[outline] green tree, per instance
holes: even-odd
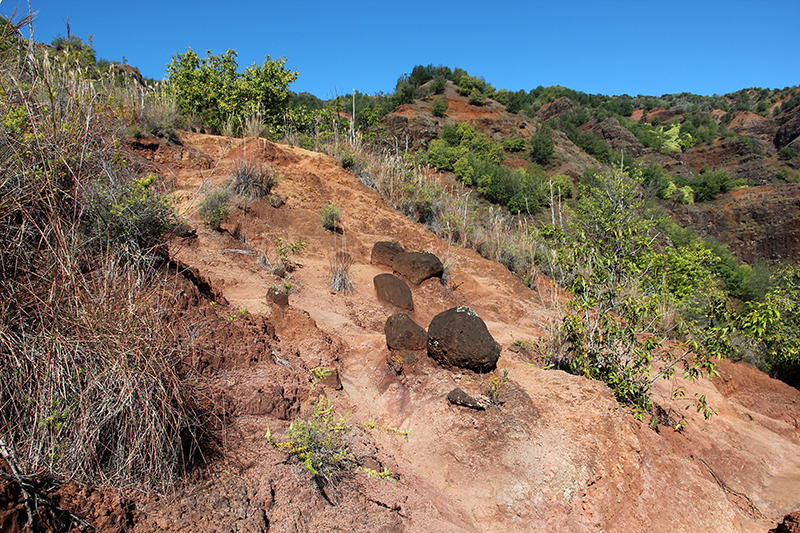
[[[750,338],[760,352],[764,360],[764,370],[796,387],[800,387],[800,269],[795,265],[788,265],[772,276],[773,289],[767,294],[763,302],[751,302],[736,323]]]
[[[684,300],[702,284],[705,290],[713,277],[704,262],[710,258],[709,253],[671,250],[665,253],[657,253],[652,245],[659,237],[659,220],[647,209],[641,175],[614,171],[594,176],[582,184],[571,236],[559,231],[561,248],[556,254],[560,261],[572,261],[566,268],[574,273],[568,285],[575,297],[560,326],[564,341],[564,354],[553,356],[557,365],[574,373],[606,382],[620,402],[631,406],[638,417],[654,414],[650,390],[660,378],[672,375],[680,362],[684,362],[684,376],[690,379],[713,371],[714,366],[709,351],[693,346],[677,357],[669,357],[656,375],[652,372],[653,353],[662,341],[655,335],[658,315],[657,304],[673,298]],[[695,404],[708,418],[713,414],[702,397],[695,398]]]
[[[552,129],[547,124],[539,127],[531,139],[530,143],[531,147],[530,156],[532,161],[544,167],[549,166],[552,162],[554,151],[554,137]]]
[[[432,106],[432,112],[434,116],[441,117],[445,116],[446,112],[448,108],[448,102],[445,98],[439,97],[435,97]]]
[[[184,53],[173,55],[172,62],[168,66],[168,80],[174,89],[179,107],[182,113],[198,117],[204,126],[219,134],[227,124],[232,124],[235,129],[240,130],[245,118],[251,114],[260,114],[275,131],[280,125],[280,120],[288,110],[290,98],[288,87],[297,77],[297,73],[285,68],[286,58],[272,60],[269,55],[262,65],[254,63],[239,74],[235,50],[229,50],[220,56],[214,56],[207,50],[207,57],[201,60],[191,48]]]

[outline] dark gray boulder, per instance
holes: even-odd
[[[387,241],[378,241],[373,246],[371,254],[371,264],[376,265],[382,265],[391,267],[396,254],[405,251],[401,245],[395,242]]]
[[[424,350],[427,345],[427,334],[425,330],[417,324],[405,313],[399,313],[389,317],[385,324],[384,330],[386,338],[387,347],[391,350],[404,350],[415,351]]]
[[[374,277],[373,281],[378,299],[388,303],[396,307],[410,311],[414,310],[413,298],[410,289],[406,283],[392,274],[380,274]]]
[[[402,252],[396,254],[392,263],[392,267],[395,272],[400,274],[413,283],[417,285],[432,277],[442,277],[444,269],[443,265],[439,258],[433,254],[428,252]]]
[[[483,320],[470,308],[466,306],[460,306],[445,311],[434,317],[428,329],[428,355],[440,364],[468,369],[476,372],[487,373],[495,369],[500,353],[500,346],[489,332]]]

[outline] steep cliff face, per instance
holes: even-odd
[[[745,262],[752,263],[760,259],[766,259],[771,261],[800,260],[800,184],[786,184],[736,189],[711,202],[676,208],[674,213],[680,224],[693,226],[701,236],[709,236],[728,245],[733,253]]]

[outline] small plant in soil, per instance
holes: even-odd
[[[496,407],[504,403],[503,397],[505,394],[508,386],[509,376],[509,371],[505,369],[501,372],[498,368],[495,371],[491,373],[488,387],[485,395],[491,405]]]
[[[328,487],[335,489],[337,482],[344,474],[357,468],[358,462],[349,447],[348,438],[352,428],[347,415],[336,415],[329,400],[323,396],[317,400],[310,415],[300,416],[292,422],[287,432],[285,442],[275,441],[269,429],[265,437],[269,443],[295,459],[310,473],[321,488]]]
[[[228,204],[230,197],[230,193],[224,189],[214,189],[205,199],[200,206],[198,213],[202,220],[206,222],[212,230],[219,230],[222,222],[228,215]]]
[[[332,231],[336,231],[340,228],[341,216],[341,209],[333,204],[325,204],[322,209],[321,216],[323,228]]]
[[[329,282],[331,289],[337,292],[353,293],[354,289],[354,285],[350,276],[350,269],[354,262],[351,256],[345,253],[336,253],[330,265],[330,278]]]

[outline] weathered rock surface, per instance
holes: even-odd
[[[778,261],[787,260],[800,261],[800,184],[785,184],[737,189],[712,202],[677,207],[674,212],[679,223],[696,227],[700,236],[712,236],[728,245],[735,255],[748,263],[752,263],[762,258]]]
[[[433,254],[428,252],[401,252],[396,254],[393,260],[392,265],[393,270],[406,278],[413,284],[418,285],[429,278],[442,276],[444,269],[441,260]]]
[[[564,113],[567,113],[576,107],[574,103],[566,96],[557,99],[541,107],[536,114],[537,118],[544,122],[557,117]]]
[[[500,346],[489,332],[484,321],[470,308],[465,306],[461,306],[439,313],[432,321],[428,330],[428,355],[441,364],[463,368],[483,373],[491,372],[496,367],[500,352]]]
[[[775,136],[774,142],[775,148],[779,150],[785,146],[789,145],[794,140],[800,136],[800,106],[798,106],[788,112],[780,119],[779,126]]]
[[[407,284],[402,280],[391,274],[380,274],[374,277],[373,282],[378,299],[399,308],[411,311],[414,309],[413,296]]]
[[[401,245],[392,241],[378,241],[372,247],[370,262],[374,265],[382,265],[391,267],[395,256],[399,253],[406,251]]]
[[[624,151],[625,157],[637,157],[645,153],[646,149],[630,131],[622,126],[616,118],[608,118],[594,125],[589,129],[607,141],[611,149],[615,151]]]
[[[390,350],[422,350],[426,348],[427,344],[427,334],[425,330],[417,324],[405,313],[399,313],[389,317],[386,322],[384,329],[387,346]]]

